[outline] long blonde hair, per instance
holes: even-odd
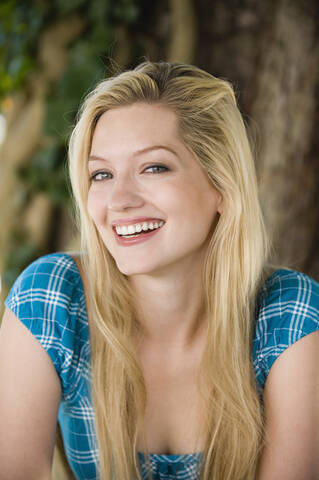
[[[118,270],[114,260],[106,248],[87,210],[87,200],[90,184],[87,165],[94,129],[99,118],[107,110],[136,102],[159,103],[175,111],[179,121],[179,134],[187,146],[196,154],[213,186],[223,195],[223,210],[210,241],[204,270],[203,283],[209,320],[206,344],[202,355],[197,384],[205,404],[203,419],[205,445],[200,476],[204,480],[254,480],[263,436],[263,420],[252,360],[252,345],[254,330],[254,309],[258,290],[268,274],[267,259],[270,249],[258,197],[255,169],[245,127],[231,84],[194,66],[162,62],[144,62],[134,69],[103,81],[87,97],[79,113],[79,118],[70,139],[69,166],[70,176],[76,207],[76,219],[80,230],[83,268],[89,284],[89,322],[91,347],[92,395],[99,451],[99,468],[102,479],[129,480],[140,477],[136,448],[138,432],[143,430],[147,396],[145,383],[134,340],[142,331],[133,305],[134,301],[127,277]],[[144,436],[144,451],[149,454]]]

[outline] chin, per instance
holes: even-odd
[[[147,264],[149,265],[140,265],[142,264],[137,265],[137,264],[132,262],[131,264],[128,262],[124,263],[116,262],[118,268],[121,273],[127,276],[144,275],[151,275],[156,273],[158,269],[159,268],[154,265]]]
[[[140,265],[135,264],[135,262],[129,263],[131,262],[117,262],[116,260],[116,264],[120,272],[125,275],[128,276],[134,275],[151,273],[152,269],[152,268],[146,266]]]

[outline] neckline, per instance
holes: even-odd
[[[202,456],[202,452],[193,452],[195,453],[185,454],[163,454],[149,453],[149,457],[152,458],[156,457],[157,459],[161,459],[165,460],[166,459],[175,460],[175,461],[181,458],[185,459],[186,457],[190,460],[196,458],[196,459]],[[66,252],[55,252],[61,255],[65,255],[69,258],[76,269],[80,279],[80,283],[83,291],[84,291],[84,288],[82,278],[77,264],[75,260],[71,254]],[[146,454],[142,452],[138,451],[137,454],[143,458],[145,458]]]
[[[157,457],[165,459],[165,458],[174,459],[174,460],[183,457],[183,458],[187,457],[190,459],[200,457],[204,454],[201,452],[193,452],[195,453],[185,454],[161,454],[151,453],[150,452],[149,457]],[[144,458],[147,456],[145,453],[138,451],[137,453]]]
[[[183,454],[163,454],[149,453],[149,457],[152,458],[156,457],[158,459],[163,459],[163,460],[167,459],[176,461],[181,458],[192,460],[193,459],[199,459],[203,456],[203,452],[193,452],[195,453]],[[60,252],[54,253],[62,256],[65,255],[69,258],[76,269],[80,279],[80,284],[84,293],[84,287],[80,271],[76,262],[71,253],[65,252]],[[268,282],[272,280],[272,278],[279,274],[282,271],[286,270],[283,268],[278,268],[273,271],[265,280],[262,286],[261,290]],[[137,454],[144,459],[147,455],[145,453],[138,451]],[[262,292],[258,292],[259,294]],[[258,299],[258,293],[257,296]]]

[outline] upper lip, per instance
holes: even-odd
[[[144,222],[155,222],[164,221],[163,219],[156,217],[135,217],[133,218],[127,218],[115,220],[111,222],[111,224],[113,228],[117,226],[126,226],[134,224],[136,224]]]

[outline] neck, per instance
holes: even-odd
[[[205,300],[203,292],[202,277],[202,271],[197,272],[184,270],[182,271],[175,271],[162,276],[141,275],[133,276],[130,281],[136,300],[136,307],[138,318],[144,331],[143,341],[147,344],[175,352],[188,350],[197,342],[205,327]]]

